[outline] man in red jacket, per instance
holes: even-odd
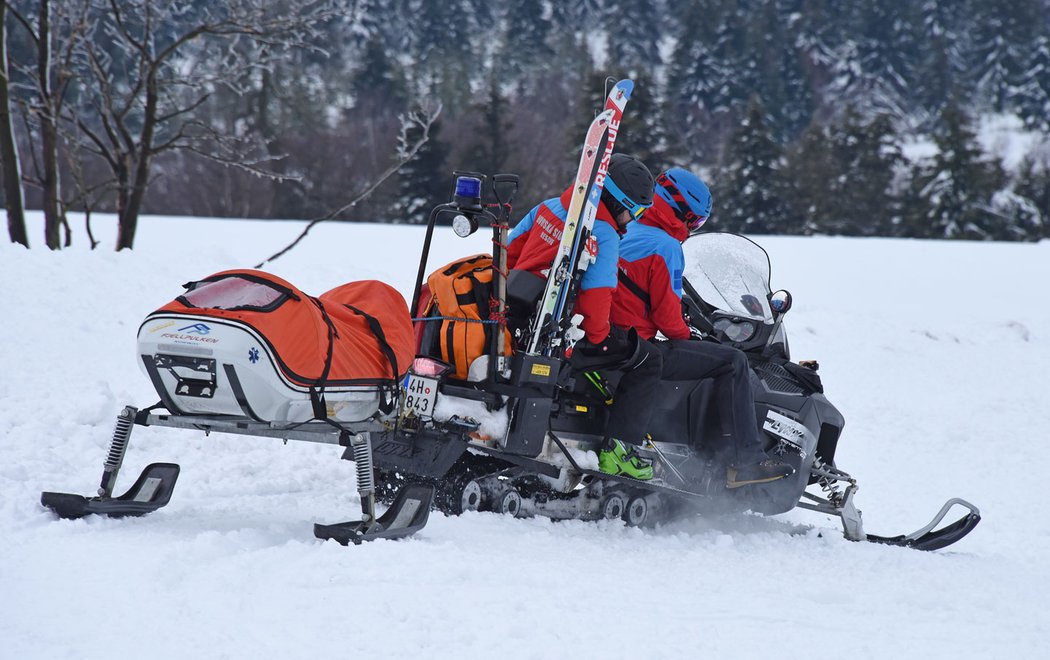
[[[759,436],[747,359],[743,352],[730,346],[692,340],[681,309],[682,281],[685,264],[682,243],[702,226],[712,211],[712,198],[706,183],[684,168],[672,168],[657,177],[654,203],[644,216],[630,226],[620,244],[620,283],[613,302],[612,321],[615,326],[635,329],[640,338],[652,341],[663,357],[663,380],[690,380],[715,379],[715,397],[722,426],[719,453],[727,465],[727,486],[731,488],[781,479],[793,473],[792,466],[764,454]],[[668,341],[653,341],[659,331]]]
[[[641,161],[633,156],[614,154],[611,159],[589,246],[596,256],[581,279],[575,311],[583,316],[581,327],[586,336],[573,347],[590,368],[614,368],[624,372],[609,410],[606,439],[599,451],[599,469],[606,473],[648,480],[654,475],[651,462],[639,457],[630,446],[643,443],[662,368],[660,354],[648,343],[610,323],[610,311],[616,287],[620,237],[632,221],[643,214],[653,202],[654,181],[651,173]],[[508,264],[511,269],[526,270],[546,278],[558,249],[572,192],[571,188],[558,197],[546,200],[530,211],[514,228],[509,236]]]

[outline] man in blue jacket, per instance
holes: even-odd
[[[722,426],[717,452],[727,465],[727,487],[732,488],[778,480],[795,472],[790,465],[766,455],[759,436],[747,359],[741,351],[729,346],[694,340],[681,312],[682,281],[685,264],[682,243],[702,226],[712,212],[712,198],[706,183],[684,168],[671,168],[657,178],[653,205],[644,216],[630,226],[620,244],[620,283],[613,301],[612,321],[615,326],[635,329],[640,338],[652,341],[662,356],[662,379],[694,381],[709,377],[715,380],[715,398]],[[653,341],[658,331],[667,341]]]

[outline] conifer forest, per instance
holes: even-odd
[[[641,157],[654,172],[680,165],[702,174],[715,195],[711,229],[755,233],[1036,241],[1050,234],[1050,0],[228,0],[3,0],[4,81],[0,105],[6,207],[20,194],[26,207],[48,213],[47,246],[57,248],[84,231],[64,220],[67,212],[116,212],[123,224],[139,213],[423,223],[431,206],[449,200],[454,169],[521,176],[513,218],[564,189],[574,173],[583,132],[602,100],[607,79],[630,78],[636,82],[616,148]],[[981,136],[996,121],[1020,137],[1006,158]],[[393,165],[402,168],[360,197]]]

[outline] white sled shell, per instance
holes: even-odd
[[[260,421],[298,423],[314,418],[309,388],[290,382],[283,374],[269,344],[251,327],[234,321],[211,317],[157,313],[149,316],[139,329],[137,346],[140,366],[153,383],[162,401],[174,413],[242,416]],[[381,387],[370,386],[330,386],[323,389],[328,417],[340,422],[352,422],[366,419],[378,412],[383,395]]]

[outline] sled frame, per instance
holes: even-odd
[[[321,420],[298,424],[277,424],[236,417],[159,414],[126,406],[118,416],[110,450],[104,465],[102,480],[94,498],[70,493],[43,492],[40,503],[63,519],[74,519],[93,514],[111,517],[135,517],[145,515],[168,505],[180,470],[176,463],[155,463],[146,467],[129,490],[118,498],[111,495],[130,441],[133,426],[157,426],[202,431],[207,435],[214,432],[341,445],[348,448],[344,458],[352,457],[356,467],[362,514],[361,520],[326,525],[314,524],[314,533],[317,538],[334,540],[342,545],[355,544],[382,538],[395,539],[411,535],[426,526],[433,500],[434,487],[421,484],[408,484],[401,488],[388,510],[381,517],[376,514],[372,433],[387,430],[385,426],[374,419],[354,424],[351,430]]]

